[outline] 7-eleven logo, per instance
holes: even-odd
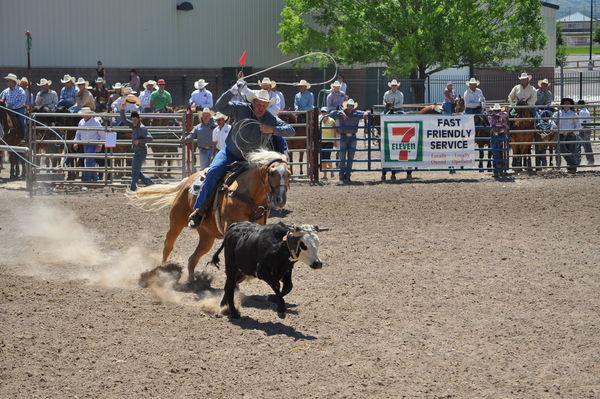
[[[390,163],[399,162],[421,162],[423,155],[422,140],[423,142],[422,128],[423,121],[406,121],[392,120],[383,122],[385,135],[384,136],[384,144],[382,156],[384,162]]]
[[[415,127],[393,127],[392,130],[392,136],[401,136],[400,145],[396,144],[399,150],[399,155],[398,159],[401,161],[405,161],[409,159],[408,158],[409,150],[414,150],[416,147],[416,145],[409,142],[415,135]]]

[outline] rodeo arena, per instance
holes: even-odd
[[[283,0],[268,0],[260,12],[249,2],[148,1],[40,4],[27,0],[0,7],[0,30],[6,45],[0,66],[0,242],[0,398],[226,398],[493,398],[600,397],[600,123],[600,69],[554,68],[556,5],[540,2],[548,43],[536,68],[507,63],[503,68],[453,68],[419,79],[387,74],[385,65],[342,65],[332,51],[284,55],[277,47]],[[150,33],[144,25],[162,18],[162,30]],[[221,42],[215,41],[223,26],[232,26]]]

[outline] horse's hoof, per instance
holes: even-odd
[[[230,311],[228,317],[232,319],[240,319],[241,316],[239,312],[236,311],[232,311],[231,313]]]
[[[280,319],[285,319],[286,315],[285,311],[281,312],[283,311],[278,311],[277,314]]]

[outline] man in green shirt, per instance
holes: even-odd
[[[167,106],[171,107],[172,103],[172,98],[169,92],[165,90],[165,79],[158,79],[158,90],[154,91],[151,96],[151,107],[155,112],[159,112],[163,110]]]

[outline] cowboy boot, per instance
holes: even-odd
[[[213,201],[206,201],[210,204],[203,204],[200,208],[194,209],[194,211],[189,215],[188,220],[188,226],[191,228],[196,228],[200,226],[204,218],[208,212],[208,208],[212,202]]]

